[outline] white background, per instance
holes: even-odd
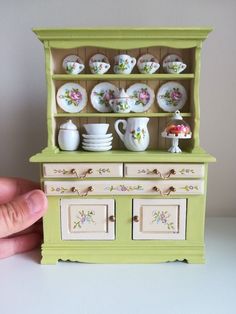
[[[38,180],[38,164],[29,164],[28,160],[30,156],[40,151],[46,146],[46,92],[43,47],[31,30],[34,27],[67,27],[126,26],[130,27],[161,26],[212,26],[214,30],[203,44],[202,66],[200,90],[201,110],[201,146],[217,158],[217,164],[210,165],[207,211],[207,216],[236,216],[235,203],[236,199],[235,186],[236,169],[235,162],[235,155],[236,137],[235,133],[236,103],[235,91],[236,87],[236,41],[235,37],[236,25],[235,13],[236,9],[236,0],[177,0],[118,0],[102,0],[98,1],[86,0],[34,0],[0,0],[0,34],[1,42],[0,57],[1,63],[0,110],[0,175],[9,176],[20,176],[32,179]]]

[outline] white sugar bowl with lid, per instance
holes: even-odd
[[[58,143],[61,150],[68,151],[74,151],[78,149],[80,141],[80,137],[79,132],[76,126],[72,121],[73,120],[68,120],[67,122],[61,125],[60,126],[58,137]]]
[[[123,88],[119,90],[119,94],[118,95],[117,94],[115,99],[111,99],[110,98],[109,103],[113,111],[119,113],[129,113],[132,109],[133,105],[135,104],[135,100],[130,97],[125,91]]]

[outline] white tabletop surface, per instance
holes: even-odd
[[[61,262],[54,266],[39,265],[40,255],[39,250],[19,255],[0,261],[0,314],[41,314],[45,313],[56,314],[137,314],[141,313],[154,314],[231,314],[236,313],[236,218],[208,218],[206,226],[206,265],[196,265],[179,262],[145,265],[107,265]]]

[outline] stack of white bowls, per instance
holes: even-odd
[[[92,151],[96,152],[101,151],[107,151],[112,149],[112,140],[113,138],[111,133],[107,134],[107,129],[108,131],[109,124],[99,123],[91,123],[89,124],[85,124],[83,125],[85,129],[87,134],[82,134],[83,139],[82,144],[82,148],[87,151]]]

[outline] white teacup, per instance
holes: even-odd
[[[140,73],[145,74],[152,74],[154,73],[159,69],[160,65],[159,63],[155,62],[148,61],[146,62],[138,63],[138,68]]]
[[[102,74],[106,73],[109,69],[110,68],[110,64],[108,63],[96,61],[97,62],[91,62],[89,66],[90,66],[91,73],[96,74]]]
[[[104,135],[106,134],[109,127],[109,124],[101,123],[88,123],[90,124],[85,124],[83,125],[87,133],[87,134],[92,135]]]
[[[187,65],[182,62],[178,61],[172,61],[174,62],[169,62],[165,63],[165,67],[164,69],[167,73],[174,74],[178,74],[184,71],[187,66]]]
[[[71,61],[67,61],[69,62],[66,62],[66,72],[69,74],[78,74],[83,71],[85,66],[84,65],[84,64],[76,62]]]
[[[135,58],[130,56],[126,54],[121,54],[114,57],[115,64],[114,67],[114,72],[117,74],[130,74],[132,71],[136,63],[136,59]]]

